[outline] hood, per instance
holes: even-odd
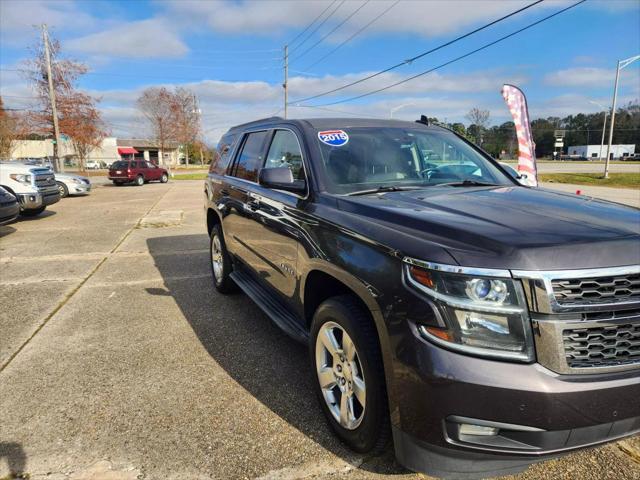
[[[404,244],[403,254],[426,260],[425,255],[425,242],[431,242],[443,247],[460,265],[493,268],[528,269],[533,270],[591,268],[640,264],[640,210],[615,203],[543,189],[519,187],[470,187],[435,186],[417,190],[341,198],[338,208],[371,218],[416,237],[415,245],[408,247]]]

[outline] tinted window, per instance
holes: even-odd
[[[149,162],[146,162],[146,166],[147,168],[151,168],[152,169],[157,167],[153,164],[154,163]]]
[[[131,161],[130,164],[130,168],[139,168],[138,162],[134,161]]]
[[[295,134],[288,130],[277,130],[274,136],[270,147],[268,153],[264,168],[290,167],[294,180],[304,180],[304,172],[302,160],[302,154],[299,143]]]
[[[128,162],[126,161],[115,161],[111,166],[112,169],[124,169],[128,168]]]
[[[234,176],[255,182],[257,181],[258,171],[261,167],[263,163],[262,149],[267,131],[249,133],[246,137],[234,169]]]
[[[219,174],[223,174],[226,170],[229,164],[231,157],[231,151],[236,136],[231,134],[225,134],[218,143],[217,149],[213,153],[213,158],[211,162],[210,171],[211,172]]]

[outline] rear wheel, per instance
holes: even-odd
[[[46,208],[45,206],[44,206],[33,209],[23,210],[19,214],[26,217],[28,217],[36,216],[42,213]]]
[[[237,291],[237,286],[229,275],[232,271],[232,265],[230,256],[227,251],[222,232],[221,224],[216,224],[212,229],[210,239],[210,255],[213,279],[215,288],[221,293],[225,294]]]
[[[60,193],[60,197],[63,198],[67,197],[69,194],[68,188],[67,187],[64,183],[60,182],[56,182]]]
[[[328,422],[337,435],[352,449],[361,453],[370,452],[377,454],[384,450],[390,438],[390,424],[382,359],[376,331],[369,314],[352,295],[342,295],[327,300],[318,307],[314,316],[311,329],[310,355],[313,369],[316,373],[315,389]]]
[[[142,175],[138,175],[136,178],[135,182],[137,186],[142,186],[145,182],[144,178]]]

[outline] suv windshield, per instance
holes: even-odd
[[[443,129],[430,129],[386,127],[360,127],[331,132],[340,132],[342,140],[336,142],[326,141],[325,132],[319,132],[318,138],[326,180],[327,189],[330,193],[347,194],[375,190],[379,191],[444,184],[459,184],[463,186],[474,186],[483,184],[513,186],[514,182],[487,159],[453,133]]]

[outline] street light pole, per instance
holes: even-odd
[[[598,157],[601,162],[603,158],[602,154],[604,142],[606,130],[606,124],[608,113],[607,108],[599,103],[591,100],[589,102],[598,106],[603,109],[604,115],[603,126],[602,131],[601,144],[599,153],[599,157]]]
[[[404,107],[414,105],[414,103],[407,103],[394,107],[390,109],[390,119],[394,118],[393,117],[394,112],[398,111],[399,110]]]
[[[610,155],[612,145],[614,124],[615,122],[615,115],[617,98],[617,94],[620,71],[630,64],[639,59],[640,59],[640,55],[635,56],[627,59],[618,61],[617,65],[612,105],[611,112],[610,127],[606,161],[605,162],[604,178],[608,178],[609,171]]]
[[[64,172],[64,162],[61,162],[59,157],[60,141],[60,135],[57,110],[56,98],[56,94],[54,86],[54,81],[52,72],[50,48],[48,33],[46,24],[42,24],[42,33],[47,72],[48,90],[52,113],[52,118],[54,130],[54,139],[53,152],[54,160],[53,165],[56,172]]]

